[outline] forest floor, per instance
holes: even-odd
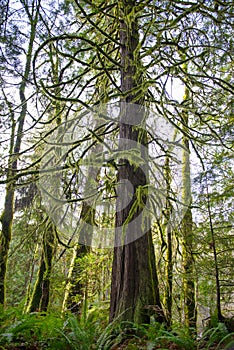
[[[153,345],[152,343],[142,339],[137,340],[133,338],[134,339],[128,339],[124,341],[120,344],[110,347],[109,350],[155,350],[159,349],[164,350],[189,350],[185,345],[185,347],[181,344],[179,345],[173,342],[167,341],[161,342],[157,345]],[[229,338],[229,345],[225,344],[219,345],[219,341],[210,345],[208,340],[203,342],[202,344],[198,344],[192,349],[201,350],[234,350],[234,335],[232,345]],[[51,349],[56,350],[54,347],[52,348],[35,344],[27,344],[21,343],[23,344],[11,344],[3,346],[0,346],[0,350],[40,350]],[[94,344],[93,344],[90,350],[103,350]],[[63,350],[72,350],[75,348],[68,345],[65,345]],[[77,346],[76,350],[80,349]]]
[[[143,350],[149,350],[147,349],[154,350],[160,349],[163,350],[186,350],[187,348],[188,347],[183,347],[183,345],[179,345],[173,342],[165,342],[163,345],[162,343],[152,347],[148,344],[142,341],[137,342],[139,343],[134,343],[130,341],[126,341],[121,344],[122,345],[117,345],[111,348],[110,350],[138,350],[136,349]],[[203,344],[198,345],[194,348],[197,350],[234,350],[234,336],[233,338],[233,345],[228,346],[224,344],[219,346],[219,342],[217,342],[209,346],[208,342],[203,342]]]
[[[6,312],[0,313],[0,350],[159,350],[234,350],[234,333],[233,328],[228,329],[224,323],[218,322],[211,328],[205,329],[200,339],[196,339],[192,337],[191,333],[180,324],[174,326],[170,331],[162,325],[157,323],[153,323],[149,325],[138,325],[128,322],[108,324],[106,317],[101,318],[100,312],[84,320],[78,320],[73,314],[68,314],[63,317],[59,314],[49,314],[41,313],[23,314],[15,308]]]

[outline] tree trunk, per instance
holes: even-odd
[[[7,263],[8,255],[10,244],[12,233],[13,210],[14,196],[14,187],[11,183],[7,187],[3,214],[2,214],[1,218],[2,226],[1,240],[0,251],[0,304],[5,305],[5,300],[6,288],[5,284],[6,274]]]
[[[85,291],[87,287],[87,281],[82,280],[81,276],[82,270],[80,263],[80,259],[90,252],[90,247],[92,240],[92,226],[94,223],[95,209],[94,209],[86,203],[84,202],[82,206],[81,216],[81,222],[83,221],[89,224],[89,226],[85,225],[81,228],[79,240],[83,242],[86,242],[86,244],[78,244],[74,249],[73,256],[69,271],[68,278],[68,282],[66,288],[62,309],[63,311],[68,310],[75,314],[80,314],[81,312],[85,296]],[[89,232],[86,231],[88,227]]]
[[[55,237],[54,232],[53,226],[51,223],[47,223],[45,229],[43,240],[43,246],[40,263],[39,269],[32,296],[28,307],[27,312],[36,312],[47,311],[48,306],[49,302],[50,286],[50,281],[52,269],[52,264],[54,252]]]
[[[218,256],[217,252],[215,234],[213,225],[211,208],[210,199],[209,189],[207,175],[206,173],[206,189],[207,205],[209,220],[210,231],[211,233],[212,245],[213,255],[215,268],[215,272],[216,292],[216,306],[217,318],[221,323],[224,319],[221,308],[221,296],[220,279],[219,274],[220,274],[219,270],[218,261]]]
[[[171,184],[170,160],[171,158],[167,155],[164,168],[165,179],[167,187],[167,194],[166,207],[164,215],[164,228],[166,236],[166,242],[167,246],[166,251],[166,259],[165,276],[166,280],[165,297],[165,304],[167,323],[170,327],[172,316],[172,299],[173,277],[173,272],[172,249],[172,229],[170,221],[172,207],[170,202]]]
[[[190,169],[189,141],[184,134],[183,139],[183,145],[187,151],[183,151],[183,167],[182,171],[183,191],[183,199],[184,203],[188,203],[188,208],[187,206],[186,212],[182,220],[181,228],[182,230],[182,249],[184,277],[183,278],[184,304],[184,319],[186,327],[196,328],[196,320],[197,316],[195,298],[195,285],[194,268],[193,245],[193,223],[191,206],[192,198],[191,190]],[[188,129],[188,114],[186,111],[183,115],[183,126],[185,133]],[[189,91],[186,86],[184,97],[185,100],[189,100]]]
[[[88,202],[83,202],[80,218],[79,244],[74,248],[73,255],[69,270],[67,283],[62,307],[62,311],[69,310],[75,314],[81,314],[83,305],[86,305],[86,300],[88,285],[88,279],[83,280],[81,277],[83,270],[83,268],[80,263],[82,258],[91,251],[92,240],[93,236],[93,227],[95,225],[95,209]],[[91,179],[96,183],[97,181],[97,168],[90,166],[87,175],[87,179]],[[91,155],[95,156],[97,153],[101,153],[103,149],[103,145],[100,142],[91,148]],[[92,186],[89,180],[84,185],[84,191],[83,196],[85,197],[92,193]],[[103,97],[103,92],[106,90],[101,81],[99,84],[97,84],[99,95]],[[95,129],[100,126],[100,119],[97,118],[94,125]],[[103,98],[101,102],[105,102]],[[101,113],[105,113],[104,109]]]
[[[20,101],[22,106],[18,122],[17,136],[15,133],[15,122],[13,121],[11,138],[11,142],[8,165],[7,178],[8,185],[6,187],[6,193],[4,207],[2,215],[1,214],[2,230],[0,240],[0,304],[5,305],[6,293],[6,278],[7,262],[8,256],[12,233],[12,229],[14,206],[14,201],[15,183],[14,176],[16,173],[18,165],[18,158],[21,146],[22,139],[23,133],[22,135],[27,109],[27,100],[25,94],[26,82],[28,81],[31,68],[32,55],[33,45],[35,37],[36,26],[38,18],[39,5],[34,3],[31,8],[37,7],[34,19],[30,16],[29,16],[31,28],[24,73],[19,88]]]
[[[142,169],[135,164],[131,165],[127,159],[121,159],[118,174],[118,181],[129,180],[133,186],[134,192],[131,200],[125,208],[119,210],[123,205],[121,198],[117,197],[116,228],[116,245],[114,249],[114,254],[112,270],[111,296],[110,311],[110,321],[115,319],[135,322],[136,323],[148,323],[153,312],[158,321],[164,321],[164,316],[162,310],[159,296],[158,281],[156,272],[154,248],[152,240],[151,229],[146,232],[142,232],[140,239],[138,233],[135,240],[128,244],[125,243],[142,229],[134,220],[140,213],[142,209],[138,205],[131,218],[130,225],[125,222],[129,218],[130,212],[137,198],[136,194],[140,187],[147,185],[146,174]],[[138,69],[140,65],[138,50],[139,38],[137,20],[134,11],[136,11],[135,2],[128,0],[120,1],[122,17],[120,19],[120,42],[121,64],[123,68],[121,70],[121,89],[124,97],[122,102],[142,104],[144,100],[144,96],[142,92],[134,94],[130,91],[140,85],[142,81],[142,77]],[[147,148],[146,133],[141,129],[120,121],[120,126],[119,136],[121,150],[122,148],[121,139],[134,141],[139,145],[145,145]],[[123,104],[121,114],[126,122],[128,117],[127,113],[132,110]],[[146,155],[141,149],[141,156],[145,159]],[[120,236],[124,237],[121,243]],[[130,149],[126,146],[125,151]],[[142,226],[145,224],[141,222]]]
[[[186,213],[183,219],[182,225],[183,239],[182,250],[184,275],[183,280],[184,302],[184,317],[186,327],[196,328],[196,312],[195,293],[194,270],[194,262],[192,250],[193,235],[192,226],[192,215],[190,207]]]

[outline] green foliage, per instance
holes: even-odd
[[[9,289],[7,291],[7,304],[14,307],[22,303],[22,299],[26,297],[27,288],[29,288],[30,280],[33,285],[36,274],[31,273],[39,262],[40,256],[40,249],[37,249],[37,243],[40,244],[43,232],[43,228],[41,224],[42,220],[42,213],[40,207],[34,203],[34,207],[26,208],[22,211],[17,213],[13,223],[13,234],[9,253],[7,275],[7,285],[9,285]],[[24,220],[26,216],[28,220]]]
[[[222,349],[231,349],[232,343],[233,345],[234,334],[228,332],[224,324],[218,323],[217,327],[211,328],[204,333],[202,338],[198,341],[190,336],[191,335],[186,328],[177,326],[169,331],[162,325],[155,322],[149,325],[134,325],[133,323],[127,322],[117,323],[119,322],[110,323],[101,334],[97,342],[97,350],[105,350],[121,348],[122,349],[156,349],[167,350],[171,349],[186,350],[200,349],[204,350],[215,349],[219,350]]]
[[[84,255],[83,257],[76,259],[77,265],[79,266],[80,272],[77,278],[83,281],[83,288],[87,289],[83,292],[87,295],[89,304],[93,303],[95,304],[97,300],[105,300],[105,294],[107,294],[109,289],[110,279],[110,274],[111,262],[110,257],[112,256],[112,252],[107,249],[96,249],[96,250]],[[79,303],[81,295],[77,295],[77,299],[74,300]],[[99,278],[96,277],[99,276]]]
[[[234,333],[229,333],[226,327],[223,323],[219,323],[214,327],[207,329],[199,341],[193,339],[186,328],[179,327],[178,325],[169,330],[157,322],[153,322],[149,325],[139,325],[129,322],[119,322],[118,319],[107,325],[107,321],[108,311],[107,304],[98,303],[88,307],[87,317],[79,319],[70,313],[63,316],[56,314],[35,313],[27,314],[22,314],[22,308],[10,308],[6,311],[1,310],[0,319],[1,328],[0,331],[0,349],[11,349],[19,347],[29,349],[73,350],[88,350],[92,349],[101,350],[122,349],[133,350],[142,349],[153,350],[157,349],[172,350],[219,350],[224,349],[228,350],[232,349],[234,338]]]
[[[103,330],[107,322],[107,308],[105,303],[90,306],[85,319],[81,317],[79,320],[73,315],[69,313],[62,317],[58,314],[35,313],[27,314],[22,314],[22,308],[10,308],[6,311],[1,310],[0,319],[1,328],[0,333],[0,345],[5,346],[17,345],[23,346],[27,349],[34,345],[36,349],[71,350],[88,350],[94,348],[95,340]]]
[[[108,322],[109,310],[109,302],[101,301],[98,302],[95,302],[86,306],[87,309],[85,313],[83,312],[80,318],[80,324],[85,327],[89,327],[87,325],[94,324],[97,331],[97,332],[101,332]]]
[[[195,340],[191,338],[187,330],[182,328],[174,329],[171,331],[166,330],[164,326],[160,324],[155,322],[149,325],[137,325],[130,322],[122,322],[120,323],[115,321],[107,326],[100,336],[97,342],[97,350],[107,350],[112,349],[112,347],[124,345],[124,349],[161,349],[168,349],[172,346],[176,346],[176,349],[187,350],[191,350],[196,348]]]
[[[32,344],[40,348],[45,349],[49,348],[52,349],[64,349],[64,342],[61,344],[61,338],[57,329],[62,328],[63,324],[62,318],[56,315],[49,315],[42,313],[23,314],[17,308],[13,308],[2,314],[1,318],[1,322],[0,345],[8,345],[14,343],[15,346],[23,344],[26,347]]]
[[[107,350],[112,348],[110,347],[116,346],[122,343],[127,339],[134,338],[134,340],[140,339],[140,335],[143,335],[143,331],[142,333],[143,328],[130,322],[118,322],[118,319],[108,325],[101,334],[98,340],[97,341],[97,349],[100,350]]]
[[[19,159],[19,169],[24,169],[24,173],[17,172],[17,192],[22,197],[23,182],[34,183],[34,177],[25,175],[39,168],[47,133],[54,129],[53,120],[69,120],[77,117],[80,125],[77,141],[82,155],[77,151],[76,165],[67,172],[66,179],[69,184],[63,189],[67,199],[73,198],[80,190],[75,180],[80,158],[84,159],[92,141],[105,145],[108,152],[119,141],[117,125],[111,132],[109,126],[98,128],[87,127],[87,114],[78,117],[80,110],[78,105],[91,106],[131,96],[146,96],[147,103],[156,116],[163,115],[180,129],[182,117],[186,114],[189,119],[185,136],[192,140],[191,157],[195,155],[193,148],[205,169],[196,164],[193,170],[198,174],[193,186],[194,193],[193,208],[194,212],[193,251],[196,269],[192,278],[197,284],[197,302],[210,313],[215,312],[217,291],[215,282],[215,266],[220,280],[221,306],[223,316],[228,317],[233,309],[233,248],[234,244],[233,219],[234,172],[233,163],[233,125],[231,80],[233,65],[232,58],[231,1],[201,1],[197,3],[190,1],[161,1],[116,2],[59,0],[57,5],[49,1],[18,1],[22,6],[3,0],[0,5],[2,20],[0,24],[2,55],[0,60],[2,93],[0,118],[2,155],[1,171],[4,181],[8,167],[10,129],[16,129],[13,141],[23,135],[26,142]],[[138,325],[118,321],[107,326],[112,252],[95,250],[77,261],[81,271],[77,277],[81,279],[85,294],[82,312],[77,318],[71,315],[49,314],[38,313],[26,315],[22,313],[24,300],[32,291],[39,264],[43,232],[42,217],[42,208],[33,203],[32,207],[22,207],[15,216],[13,226],[13,235],[8,258],[7,275],[7,305],[20,307],[0,311],[0,348],[7,348],[11,344],[49,349],[107,349],[118,346],[130,349],[154,348],[193,349],[196,345],[186,329],[175,327],[170,332],[157,323]],[[121,66],[121,47],[119,43],[119,21],[124,19],[129,30],[138,25],[135,41],[140,34],[140,40],[133,53],[136,86],[123,94],[120,84]],[[64,247],[58,246],[55,254],[51,281],[50,309],[60,312],[71,252],[62,253]],[[173,242],[174,283],[172,293],[172,322],[183,320],[184,310],[181,302],[184,298],[180,235],[176,232]],[[198,349],[231,348],[233,334],[229,333],[224,323],[218,322],[217,317],[212,317],[210,328],[206,330],[198,344]],[[99,189],[103,199],[115,200],[116,171],[121,166],[110,158],[97,179],[104,185]],[[134,204],[128,214],[125,226],[130,222],[138,210],[144,208],[145,197],[151,192],[159,206],[164,195],[152,180],[151,184],[137,186]],[[165,289],[166,241],[159,242],[159,234],[155,240],[161,257],[158,262],[160,291]],[[127,158],[133,169],[146,163],[137,149],[115,151],[116,158]],[[94,220],[102,227],[114,227],[115,212],[106,212]],[[178,82],[189,90],[182,103],[173,91],[178,89],[173,83]],[[163,140],[154,140],[149,129],[149,148],[164,149]],[[32,42],[37,51],[34,62],[35,81],[31,80]],[[23,113],[27,113],[27,129],[22,131],[19,127]],[[37,4],[40,12],[36,33],[33,22]],[[61,233],[61,241],[74,243],[74,238]],[[152,153],[152,174],[157,167]],[[22,80],[20,103],[17,90]],[[217,252],[217,263],[214,262],[214,247]],[[20,202],[21,198],[16,198],[15,209]],[[68,155],[74,157],[71,145]],[[23,92],[29,82],[30,89]],[[78,303],[83,296],[76,296]],[[137,80],[143,74],[142,82]],[[95,301],[106,300],[103,304]]]
[[[108,321],[108,304],[99,302],[87,306],[86,312],[83,312],[79,319],[71,313],[67,314],[62,329],[58,330],[60,334],[66,341],[69,345],[71,349],[78,350],[88,350],[93,348],[95,349],[94,345],[97,339],[102,332]]]
[[[92,348],[93,340],[95,332],[95,328],[94,325],[90,324],[86,324],[86,326],[83,325],[83,327],[80,325],[77,319],[74,315],[70,314],[64,323],[64,328],[63,326],[62,330],[58,330],[59,332],[65,340],[69,345],[71,350],[89,350]]]
[[[158,347],[159,345],[161,350],[163,346],[163,348],[167,349],[167,345],[169,348],[170,344],[172,344],[176,345],[178,349],[185,350],[190,350],[195,349],[195,340],[192,338],[190,333],[189,333],[187,328],[179,327],[178,326],[174,327],[171,331],[167,330],[164,326],[154,322],[150,325],[146,325],[146,331],[147,339],[149,339],[151,346]]]
[[[224,323],[219,322],[216,327],[213,327],[206,330],[203,335],[198,344],[198,348],[200,349],[204,349],[208,350],[214,347],[215,345],[215,349],[232,349],[228,346],[233,343],[234,337],[234,333],[229,333]]]

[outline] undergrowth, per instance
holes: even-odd
[[[5,311],[1,310],[0,319],[0,350],[15,350],[19,349],[38,350],[48,349],[55,350],[88,350],[92,349],[101,350],[115,350],[119,349],[134,350],[140,349],[153,350],[157,349],[166,350],[234,350],[234,333],[229,333],[224,323],[219,323],[214,327],[207,329],[199,340],[195,339],[188,330],[180,326],[175,326],[169,331],[164,326],[154,322],[148,325],[138,325],[128,322],[119,322],[117,318],[113,323],[108,324],[108,311],[106,305],[91,306],[83,318],[78,318],[71,314],[54,314],[39,313],[23,314],[21,310],[14,308]]]

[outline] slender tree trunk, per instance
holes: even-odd
[[[81,277],[83,271],[83,267],[81,265],[81,259],[91,251],[92,240],[93,236],[93,227],[95,224],[95,209],[88,202],[83,202],[81,211],[80,218],[79,242],[74,249],[71,263],[68,275],[68,283],[67,283],[63,302],[62,311],[69,310],[75,314],[81,314],[82,308],[86,302],[85,298],[87,294],[88,283],[87,279],[83,280]],[[97,173],[97,169],[91,166],[88,171],[87,178],[92,180],[96,183]],[[92,193],[92,186],[90,186],[90,180],[88,180],[84,186],[84,197],[89,196],[90,190]],[[101,144],[98,144],[92,148],[91,152],[95,155],[95,153],[101,152],[103,147]],[[98,119],[95,124],[97,127],[100,123]]]
[[[167,325],[171,325],[172,313],[172,297],[173,279],[173,275],[172,246],[172,228],[170,223],[171,211],[170,195],[171,187],[170,159],[167,155],[164,169],[165,177],[167,188],[167,192],[166,209],[164,215],[164,225],[165,229],[167,246],[166,253],[166,260],[165,275],[166,279],[165,298],[165,305],[167,321]]]
[[[183,152],[183,167],[182,171],[183,191],[183,198],[185,203],[188,203],[188,207],[182,221],[181,227],[182,231],[182,245],[183,267],[184,272],[183,280],[184,302],[184,314],[185,324],[187,327],[196,328],[196,321],[197,315],[195,297],[195,283],[194,268],[193,245],[193,223],[191,206],[192,198],[191,190],[190,169],[189,141],[184,134],[183,139],[183,146],[185,147],[186,151]],[[188,128],[188,114],[186,111],[183,115],[183,119],[184,131],[187,132]],[[185,91],[184,99],[189,101],[189,91],[186,86]]]
[[[81,216],[80,214],[81,222],[85,223],[81,229],[79,239],[82,242],[86,242],[86,244],[78,244],[74,249],[73,256],[68,275],[68,280],[64,297],[62,309],[63,311],[68,310],[75,314],[80,314],[81,312],[85,296],[85,292],[87,288],[87,281],[82,280],[81,276],[83,269],[80,263],[83,257],[90,252],[90,248],[92,240],[92,227],[94,224],[95,209],[91,207],[91,206],[84,202],[82,206]],[[89,224],[87,227],[86,223]]]
[[[133,223],[134,219],[142,212],[139,206],[135,211],[131,219],[131,226],[125,223],[136,200],[136,193],[139,188],[147,184],[146,175],[140,168],[135,165],[131,165],[127,159],[121,159],[118,174],[118,181],[128,180],[132,183],[134,190],[132,201],[122,210],[122,199],[117,197],[116,227],[116,245],[120,244],[119,236],[124,236],[123,245],[114,247],[114,254],[112,272],[110,314],[110,321],[115,319],[131,321],[137,323],[147,323],[150,319],[150,314],[154,313],[157,321],[164,321],[164,315],[162,311],[159,295],[158,282],[156,271],[154,249],[151,230],[146,233],[142,232],[142,236],[131,243],[126,244],[127,237],[132,237],[143,227],[139,227],[139,223]],[[140,65],[138,50],[139,39],[137,18],[133,14],[136,10],[135,1],[127,0],[119,1],[121,14],[120,23],[120,42],[121,64],[123,68],[121,70],[121,87],[124,97],[123,102],[143,104],[144,98],[143,93],[134,94],[129,91],[139,86],[142,82],[142,77],[138,69]],[[144,144],[146,147],[146,133],[139,128],[120,121],[119,139],[135,141],[139,145]],[[126,121],[128,117],[126,113],[131,112],[131,108],[125,107],[129,112],[126,112],[124,103],[124,107],[121,113]],[[141,154],[144,159],[147,155]]]
[[[88,202],[83,202],[80,217],[80,222],[81,222],[79,234],[79,243],[74,249],[68,275],[68,280],[66,287],[62,308],[62,312],[69,310],[75,314],[81,314],[83,306],[87,305],[87,299],[88,280],[81,278],[83,270],[81,263],[81,259],[85,257],[91,250],[93,234],[93,227],[95,224],[95,209]],[[92,179],[96,186],[97,168],[90,166],[88,172],[87,177],[88,181],[84,184],[84,197],[88,196],[91,189],[90,186],[90,179]],[[101,96],[100,100],[104,103],[106,102],[105,97],[108,90],[105,85],[105,81],[97,81],[97,99]],[[102,143],[97,143],[91,150],[91,154],[95,155],[102,152],[103,148]],[[96,121],[94,121],[95,128],[101,125],[98,117]],[[105,114],[106,110],[102,110],[102,113]]]
[[[49,302],[50,286],[50,281],[52,269],[52,265],[54,252],[55,236],[53,226],[49,221],[46,225],[45,230],[43,237],[43,247],[41,257],[40,264],[36,281],[34,287],[33,293],[28,307],[27,312],[43,311],[47,311],[48,306]]]
[[[2,226],[1,240],[0,251],[0,304],[5,305],[6,285],[5,286],[7,262],[10,244],[12,233],[13,209],[14,197],[14,186],[11,184],[9,184],[6,189],[6,194],[3,214],[2,214],[1,218]]]
[[[17,135],[13,131],[12,133],[7,175],[7,181],[9,182],[6,187],[6,191],[4,207],[2,215],[1,214],[2,230],[0,240],[0,304],[5,305],[6,293],[6,278],[7,262],[12,233],[12,229],[14,206],[15,181],[14,176],[16,173],[18,165],[18,160],[23,134],[23,130],[27,109],[27,100],[25,94],[26,83],[28,81],[31,68],[32,55],[33,45],[35,37],[36,28],[38,17],[39,6],[34,3],[32,6],[37,7],[35,17],[29,17],[31,26],[29,43],[26,58],[25,68],[21,83],[19,87],[19,91],[21,106],[21,110],[18,123]],[[14,121],[11,128],[15,129]]]
[[[184,313],[185,325],[188,327],[196,328],[196,312],[195,293],[194,270],[194,262],[192,250],[193,235],[192,226],[192,216],[191,209],[188,209],[183,219],[182,227],[183,237],[183,245],[182,243],[183,248],[182,252],[183,258],[183,263],[184,275],[183,280],[184,302]]]
[[[40,262],[39,268],[36,281],[34,287],[33,292],[29,304],[27,308],[27,312],[43,311],[47,311],[48,305],[49,305],[51,278],[52,268],[55,249],[56,238],[55,229],[51,221],[47,218],[45,222],[45,228],[43,236],[43,243]],[[52,70],[52,79],[55,84],[59,84],[59,67],[60,63],[55,47],[52,45],[50,45],[50,50],[49,54]],[[62,112],[63,110],[60,101],[53,101],[55,120],[58,127],[61,123],[62,119]],[[60,92],[59,88],[56,88],[56,95],[59,96]]]
[[[221,322],[224,318],[222,314],[221,307],[221,296],[220,285],[219,272],[218,259],[216,246],[216,242],[214,230],[213,226],[211,209],[210,200],[209,190],[208,186],[207,175],[206,176],[206,188],[207,204],[209,219],[210,230],[212,239],[212,245],[213,253],[215,268],[215,272],[216,292],[216,309],[218,320]]]
[[[26,294],[26,301],[24,307],[24,313],[27,313],[28,307],[31,300],[31,292],[33,279],[35,267],[36,260],[37,260],[36,258],[39,246],[39,243],[37,242],[35,250],[34,255],[30,264],[31,267],[30,270],[29,278],[28,279],[29,281],[27,285]]]
[[[67,283],[62,307],[62,311],[69,310],[75,314],[81,314],[83,305],[86,305],[86,300],[88,284],[88,279],[82,279],[82,275],[83,269],[81,262],[82,258],[86,256],[91,250],[92,241],[93,235],[93,227],[95,224],[95,209],[88,203],[84,201],[82,204],[82,208],[80,216],[79,242],[74,249],[71,263],[68,275],[68,283]],[[95,182],[96,186],[97,169],[94,167],[90,167],[87,176],[88,179],[91,179]],[[91,185],[90,180],[88,180],[84,186],[84,191],[83,195],[88,197],[91,192],[93,187]],[[92,148],[91,152],[94,154],[102,150],[102,145],[98,144]],[[98,126],[99,122],[97,119],[96,126]]]

